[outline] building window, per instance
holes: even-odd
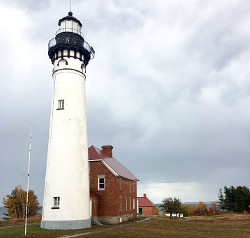
[[[51,208],[54,209],[58,209],[60,205],[60,197],[53,197],[53,205],[55,205]]]
[[[103,174],[102,176],[98,176],[98,190],[105,190],[105,177]]]
[[[135,193],[135,183],[133,183],[133,193]]]
[[[120,211],[122,211],[122,196],[120,196]]]
[[[139,208],[139,214],[142,214],[143,212],[142,208]]]
[[[133,209],[135,209],[135,199],[133,197]]]
[[[119,179],[119,190],[122,191],[122,179]]]
[[[64,108],[64,100],[58,100],[58,109],[56,110],[63,110]]]
[[[131,181],[129,181],[129,191],[131,194]]]
[[[125,197],[125,209],[127,212],[127,197]]]
[[[129,199],[130,209],[131,211],[132,207],[131,197]]]

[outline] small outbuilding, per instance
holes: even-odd
[[[143,197],[139,197],[137,198],[138,200],[138,212],[139,214],[152,215],[156,214],[156,207],[154,203],[147,198],[146,194],[144,194]]]

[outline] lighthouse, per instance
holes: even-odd
[[[90,59],[94,57],[94,49],[86,42],[84,37],[81,32],[82,25],[80,21],[74,17],[72,12],[69,12],[67,16],[58,21],[59,29],[56,33],[56,37],[49,41],[48,48],[48,55],[53,65],[53,69],[52,73],[54,89],[51,107],[50,126],[45,184],[44,192],[43,211],[41,224],[41,228],[48,229],[81,229],[91,227],[90,212],[89,181],[88,154],[87,135],[86,106],[85,92],[86,68]]]

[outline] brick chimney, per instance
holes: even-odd
[[[143,195],[146,199],[146,194],[144,194]]]
[[[101,147],[103,151],[107,154],[109,158],[112,158],[112,152],[113,146],[109,145],[104,145]]]

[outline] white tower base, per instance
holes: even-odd
[[[71,221],[73,220],[65,221],[41,221],[41,228],[46,229],[64,230],[77,229],[81,229],[90,228],[91,226],[91,220],[89,219],[85,220],[77,220]]]

